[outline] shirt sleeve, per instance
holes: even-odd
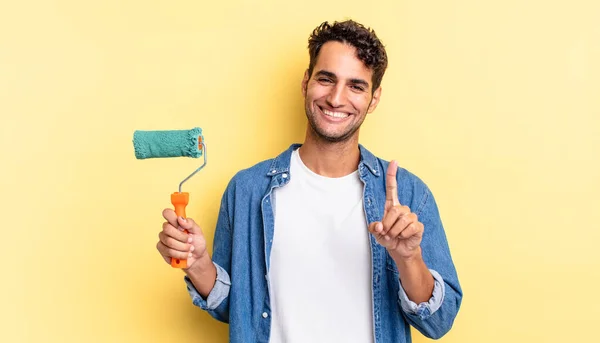
[[[422,320],[434,314],[440,307],[443,301],[445,293],[445,285],[442,276],[434,270],[430,269],[430,271],[434,279],[434,286],[431,298],[428,301],[417,304],[409,299],[401,284],[400,285],[398,294],[401,308],[407,313],[419,316]]]
[[[193,304],[204,310],[214,310],[228,297],[231,284],[230,278],[227,272],[221,267],[217,263],[213,262],[217,270],[216,283],[206,299],[201,296],[187,275],[184,278],[188,291],[192,300]]]

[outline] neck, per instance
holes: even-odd
[[[346,141],[340,142],[332,142],[316,137],[309,128],[307,132],[304,144],[300,147],[299,152],[302,162],[312,171],[320,175],[328,177],[343,177],[355,171],[358,167],[360,157],[360,153],[358,145],[358,132]]]

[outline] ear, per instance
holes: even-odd
[[[307,69],[304,74],[304,76],[301,84],[302,92],[303,96],[306,97],[307,93],[307,86],[309,78],[308,71],[308,69]]]
[[[381,96],[382,88],[380,85],[375,91],[373,94],[373,96],[367,112],[368,113],[369,113],[373,112],[376,108],[379,102]]]

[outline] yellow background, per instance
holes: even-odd
[[[441,342],[595,342],[599,325],[600,239],[600,3],[596,1],[353,1],[213,1],[105,1],[4,1],[0,6],[0,206],[2,210],[0,306],[0,342],[226,342],[228,328],[192,305],[179,271],[166,266],[155,249],[163,208],[170,207],[169,197],[180,181],[198,166],[201,160],[178,159],[135,160],[131,141],[134,129],[151,130],[203,128],[208,149],[208,166],[183,187],[192,194],[188,214],[200,221],[211,246],[219,200],[228,180],[236,171],[273,156],[304,137],[305,123],[299,81],[308,62],[307,36],[321,21],[353,18],[375,28],[388,50],[390,63],[379,108],[365,120],[360,141],[381,157],[395,160],[427,181],[437,198],[465,296],[454,328]],[[414,342],[428,341],[417,333]]]

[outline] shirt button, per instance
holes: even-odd
[[[276,173],[276,170],[275,169],[270,172],[275,173]]]
[[[285,173],[283,174],[282,175],[283,178],[287,178],[287,174]]]
[[[263,318],[267,318],[268,316],[267,312],[263,312],[262,315]]]

